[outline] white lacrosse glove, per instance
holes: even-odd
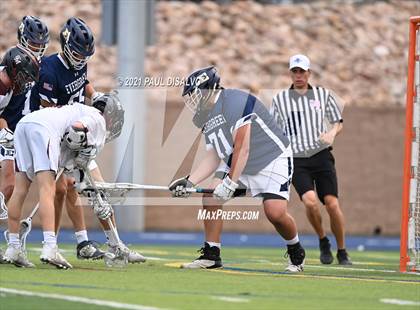
[[[4,220],[8,218],[8,210],[5,203],[5,198],[3,193],[1,191],[0,194],[0,220]]]
[[[64,138],[64,140],[69,148],[73,150],[78,150],[83,148],[86,147],[87,141],[87,129],[85,128],[81,129],[77,127],[71,126],[70,125],[69,131],[65,133]]]
[[[235,191],[238,187],[240,185],[231,180],[229,176],[227,175],[220,184],[216,186],[214,190],[213,195],[217,199],[226,201],[232,198]]]
[[[12,131],[8,128],[2,128],[0,131],[0,144],[4,146],[4,147],[8,149],[12,149],[14,145],[13,141],[14,139],[14,135]]]
[[[91,202],[93,207],[93,210],[97,217],[102,220],[106,220],[111,217],[113,213],[113,209],[111,205],[109,204],[105,195],[103,192],[99,192],[102,199],[99,200],[96,193],[93,193],[94,197],[93,195]]]
[[[97,149],[92,146],[90,146],[83,149],[79,150],[77,155],[75,158],[75,166],[83,169],[88,169],[88,166],[91,161],[92,160],[96,157],[97,153]]]
[[[189,176],[187,176],[182,178],[175,180],[168,186],[170,191],[172,191],[172,197],[182,198],[186,198],[190,196],[191,193],[186,190],[188,188],[193,188],[194,184],[190,181],[188,180]]]

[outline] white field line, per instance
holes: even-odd
[[[384,299],[380,299],[380,302],[388,304],[392,304],[406,306],[420,306],[420,302],[416,301],[402,300],[398,299],[394,299],[382,298]]]
[[[249,302],[250,300],[248,299],[235,297],[223,296],[213,296],[212,299],[224,301],[229,302],[240,303]]]
[[[64,300],[72,302],[76,302],[101,306],[105,306],[113,308],[121,309],[142,310],[157,310],[161,308],[132,304],[120,303],[118,302],[101,300],[89,298],[80,297],[67,295],[57,294],[42,293],[22,290],[18,290],[14,289],[0,287],[0,292],[13,294],[26,296],[30,296],[44,298],[53,299]]]

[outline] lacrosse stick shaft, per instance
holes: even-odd
[[[104,189],[102,190],[111,189],[132,190],[154,190],[169,191],[169,187],[165,186],[151,185],[145,185],[129,183],[113,183],[98,182],[96,185],[98,189]],[[187,188],[186,190],[191,193],[213,193],[213,189],[208,189],[202,188],[196,187],[198,188]]]
[[[99,191],[99,188],[91,175],[89,169],[84,169],[85,176],[87,177],[88,181],[92,187],[95,192],[95,194],[97,197],[98,201],[102,204],[103,204],[103,200]],[[114,236],[118,243],[119,244],[121,244],[122,243],[119,237],[119,235],[116,228],[113,224],[111,217],[107,217],[109,218],[106,220]]]

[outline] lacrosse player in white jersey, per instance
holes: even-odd
[[[44,244],[40,258],[42,262],[51,264],[61,269],[73,268],[58,251],[56,235],[54,231],[55,225],[54,203],[55,189],[55,179],[60,167],[68,166],[70,161],[75,161],[75,166],[87,168],[88,164],[103,147],[105,142],[117,137],[121,131],[124,113],[118,101],[105,99],[93,103],[93,107],[84,105],[69,105],[57,108],[46,108],[32,113],[24,117],[18,124],[15,134],[16,160],[17,167],[16,184],[11,198],[8,204],[9,212],[9,241],[5,256],[7,261],[21,267],[33,267],[34,265],[26,259],[26,254],[22,249],[19,237],[19,222],[21,217],[22,205],[32,181],[36,178],[38,183],[40,202],[40,210],[44,239]],[[105,220],[112,216],[112,207],[106,204],[94,206],[94,211],[99,218]]]

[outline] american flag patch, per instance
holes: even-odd
[[[53,88],[52,85],[45,82],[43,84],[43,88],[49,91],[52,91]]]

